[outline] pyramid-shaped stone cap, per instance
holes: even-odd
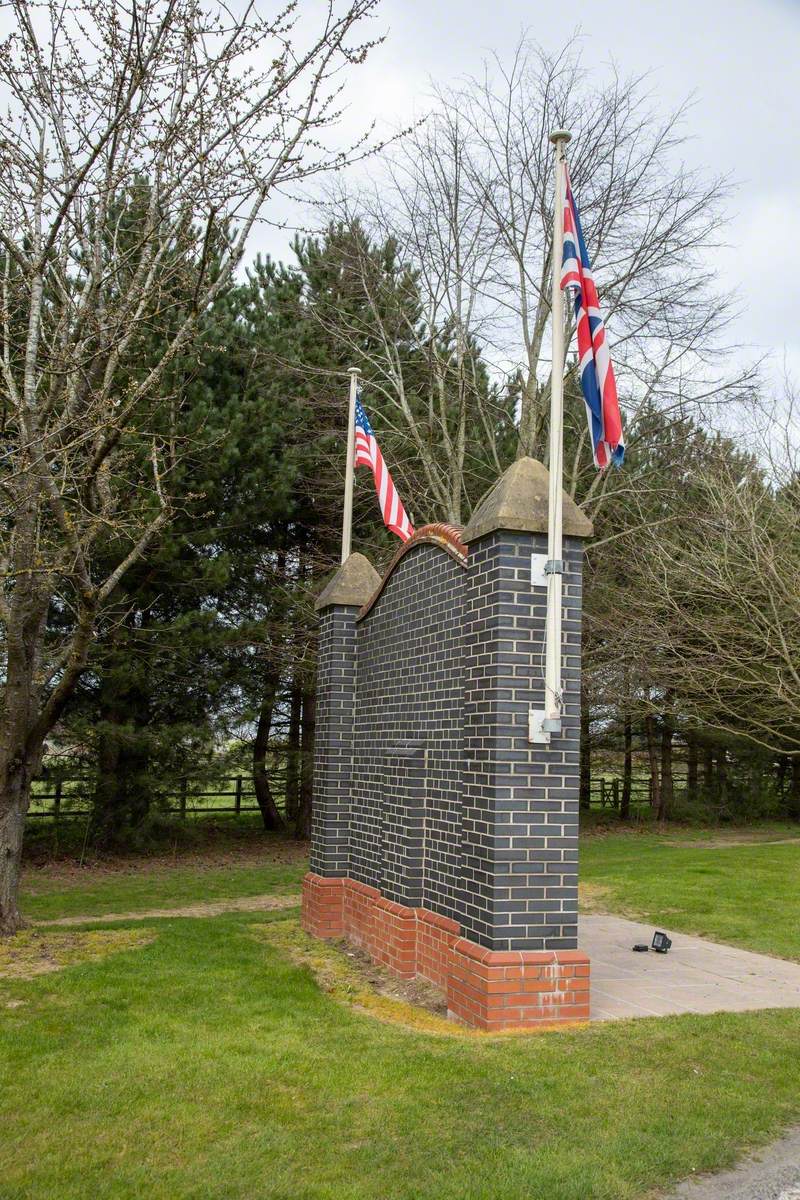
[[[460,536],[463,543],[469,543],[498,530],[546,533],[548,526],[548,506],[549,472],[541,462],[528,456],[515,461],[504,473],[481,503]],[[592,523],[567,494],[563,491],[563,535],[587,538],[593,534]]]
[[[365,556],[359,553],[351,553],[347,560],[338,568],[319,596],[315,604],[316,612],[332,606],[347,606],[362,607],[370,598],[381,581],[378,573]]]

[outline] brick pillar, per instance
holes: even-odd
[[[369,599],[379,582],[378,574],[364,556],[353,553],[337,571],[318,599],[316,608],[320,616],[320,629],[317,676],[317,701],[310,869],[303,886],[303,927],[318,936],[337,937],[343,932],[343,879],[348,874],[349,854],[350,791],[353,761],[353,734],[356,676],[356,619],[360,608]]]
[[[588,1018],[588,958],[577,951],[577,899],[581,581],[583,539],[591,533],[591,525],[570,499],[564,496],[564,549],[563,680],[566,703],[561,735],[554,735],[548,747],[528,742],[528,708],[543,709],[546,590],[532,584],[531,554],[546,552],[548,472],[534,459],[521,459],[505,473],[460,536],[469,546],[464,638],[464,748],[462,850],[462,883],[456,899],[464,938],[455,946],[456,968],[448,994],[452,1011],[485,1029]]]

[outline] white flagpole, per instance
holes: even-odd
[[[547,581],[546,657],[545,666],[545,731],[557,734],[561,729],[561,628],[562,606],[562,486],[563,464],[563,381],[565,352],[564,335],[563,293],[561,289],[561,273],[564,233],[565,169],[565,148],[572,136],[567,130],[555,130],[549,135],[555,149],[555,182],[551,296],[552,354],[549,474]]]
[[[348,369],[350,376],[350,384],[348,414],[348,423],[343,521],[341,563],[345,563],[351,552],[352,518],[354,474],[355,411],[358,388],[358,378],[360,374],[360,369],[353,367]]]

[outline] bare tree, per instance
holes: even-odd
[[[469,347],[478,345],[498,388],[518,401],[517,454],[546,458],[550,388],[549,340],[552,215],[552,151],[547,134],[554,126],[571,128],[570,168],[599,285],[631,443],[640,435],[640,416],[653,408],[676,420],[707,409],[724,396],[728,410],[748,392],[752,371],[734,367],[723,343],[733,307],[714,292],[713,249],[720,239],[726,182],[688,169],[683,162],[685,108],[658,114],[642,77],[623,80],[615,73],[599,83],[581,67],[578,38],[551,56],[523,37],[509,64],[494,58],[482,77],[435,93],[432,110],[423,123],[390,148],[373,187],[332,206],[337,219],[357,219],[376,244],[392,237],[419,290],[421,311],[415,336],[431,349],[430,395],[444,395],[442,379],[463,399],[428,424],[433,437],[419,433],[419,411],[409,400],[414,375],[388,331],[363,362],[369,380],[384,396],[395,424],[425,463],[429,503],[456,522],[462,509],[458,476],[464,469],[464,413],[494,455],[499,390],[475,388]],[[596,516],[612,490],[634,486],[631,474],[594,473],[573,359],[569,364],[565,487]],[[363,343],[362,331],[344,319],[338,332],[355,354]],[[436,336],[443,328],[453,333],[444,344]],[[380,302],[376,295],[373,318],[380,321]]]
[[[607,712],[643,717],[653,775],[658,771],[657,730],[661,733],[663,806],[669,808],[672,733],[688,743],[689,793],[698,788],[698,748],[711,752],[708,736],[742,738],[778,754],[800,758],[800,493],[796,449],[796,399],[789,384],[775,404],[758,403],[759,430],[753,429],[746,453],[733,439],[711,435],[688,421],[679,439],[683,460],[680,472],[671,466],[672,453],[651,452],[645,466],[652,482],[651,490],[611,498],[607,519],[619,529],[590,553],[586,677],[596,702]],[[626,538],[624,558],[607,553],[617,536]],[[765,427],[764,415],[780,414],[780,423]],[[707,757],[707,788],[713,762]],[[724,776],[724,749],[719,760]]]
[[[666,526],[638,539],[631,552],[629,590],[632,606],[629,616],[641,648],[648,654],[653,676],[678,693],[684,713],[712,729],[744,737],[771,750],[794,756],[800,755],[800,493],[796,477],[777,486],[753,466],[748,473],[723,462],[709,465],[692,484],[697,499],[691,520]]]
[[[365,152],[365,140],[342,150],[326,138],[349,67],[361,62],[372,43],[359,38],[357,28],[378,0],[331,0],[301,22],[294,2],[265,20],[247,3],[240,18],[220,3],[206,9],[194,0],[91,0],[74,9],[51,0],[37,7],[15,0],[16,29],[0,48],[0,82],[11,103],[0,119],[1,402],[3,431],[0,619],[3,631],[3,701],[0,716],[0,932],[8,934],[19,928],[18,881],[24,818],[46,738],[87,665],[95,628],[128,569],[147,552],[178,506],[181,447],[170,433],[170,415],[181,402],[180,390],[168,386],[171,369],[187,354],[201,314],[230,282],[254,225],[274,192]],[[156,334],[162,343],[156,357],[145,352]]]
[[[315,313],[331,337],[344,344],[364,370],[366,383],[383,398],[382,414],[422,468],[413,507],[431,518],[461,523],[466,499],[465,474],[470,470],[469,441],[479,437],[496,474],[502,469],[495,437],[500,411],[496,392],[488,386],[480,347],[491,339],[487,308],[489,275],[494,269],[498,234],[471,180],[469,133],[456,106],[443,105],[430,119],[397,140],[374,187],[332,201],[328,214],[339,226],[353,230],[357,235],[339,242],[342,269],[356,286],[362,303],[352,310],[342,307]],[[394,280],[377,270],[376,249],[391,245],[401,274]],[[405,292],[405,305],[387,302],[399,285]]]
[[[652,103],[644,77],[622,79],[613,70],[609,81],[597,83],[581,66],[578,38],[552,56],[523,39],[508,67],[496,60],[487,67],[484,78],[442,98],[457,107],[472,130],[472,185],[489,212],[501,248],[491,289],[506,318],[498,331],[499,347],[516,347],[521,394],[519,454],[544,455],[549,401],[548,335],[552,224],[552,156],[547,134],[554,127],[571,129],[570,172],[579,201],[589,250],[596,268],[613,355],[630,423],[656,399],[660,410],[686,414],[689,403],[709,400],[723,385],[729,403],[732,388],[727,365],[720,357],[720,336],[732,314],[731,305],[712,295],[714,278],[707,254],[720,239],[726,182],[688,170],[683,162],[685,107],[659,115]],[[568,485],[577,493],[579,468],[589,460],[582,422],[573,464],[568,464]]]

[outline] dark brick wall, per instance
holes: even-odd
[[[531,587],[531,553],[546,551],[545,535],[500,531],[471,542],[466,567],[438,545],[412,545],[395,567],[374,606],[357,622],[355,609],[331,608],[322,613],[312,866],[318,875],[348,875],[400,904],[424,908],[460,923],[465,937],[494,950],[571,950],[576,946],[581,572],[581,539],[565,538],[563,637],[566,710],[563,733],[547,747],[527,743],[528,706],[543,707],[545,590]]]
[[[353,722],[356,674],[355,657],[357,607],[333,607],[321,613],[317,678],[317,701],[312,822],[311,870],[322,876],[344,876],[348,873],[351,781],[353,754]]]
[[[529,707],[544,708],[544,675],[546,590],[531,586],[531,552],[546,552],[546,536],[497,532],[471,544],[464,622],[465,711],[464,723],[462,881],[457,900],[467,937],[493,949],[572,949],[577,942],[578,777],[580,661],[581,541],[566,538],[562,640],[566,711],[562,734],[546,746],[533,746],[527,741]]]
[[[424,543],[414,547],[400,560],[376,604],[357,626],[357,697],[355,709],[355,758],[352,782],[350,876],[378,888],[389,898],[403,904],[426,907],[445,916],[453,916],[460,855],[460,774],[462,754],[462,615],[466,569],[442,548]]]

